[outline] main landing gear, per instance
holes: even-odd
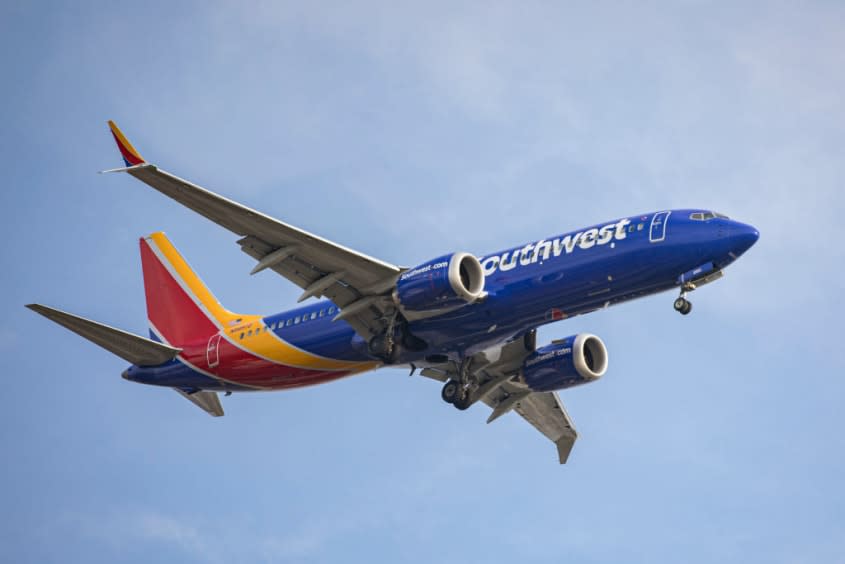
[[[444,401],[453,405],[460,410],[466,410],[470,405],[469,391],[462,386],[458,381],[450,379],[444,385],[441,392],[441,396]]]
[[[686,315],[690,313],[692,309],[692,303],[688,301],[685,297],[685,292],[682,292],[680,296],[675,300],[673,305],[674,309],[683,315]]]
[[[442,399],[456,408],[462,411],[468,409],[472,403],[471,394],[473,388],[470,384],[470,369],[471,359],[465,359],[460,365],[457,371],[456,378],[451,378],[444,384],[441,394]]]

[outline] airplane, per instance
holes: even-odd
[[[564,465],[579,434],[556,392],[600,379],[608,368],[608,351],[600,337],[582,332],[538,347],[536,335],[538,327],[673,289],[679,292],[673,308],[685,316],[692,310],[687,294],[722,277],[724,269],[755,244],[760,234],[756,228],[705,209],[673,209],[628,216],[483,255],[463,251],[447,253],[410,268],[390,264],[309,233],[179,178],[146,161],[111,120],[109,126],[126,166],[102,172],[124,172],[236,234],[241,250],[257,261],[250,274],[271,270],[302,288],[298,308],[269,315],[239,314],[224,308],[161,231],[139,239],[149,327],[149,339],[37,303],[26,306],[131,363],[122,378],[133,382],[171,388],[213,416],[224,415],[218,393],[279,390],[319,384],[383,367],[402,367],[442,383],[441,398],[461,411],[479,402],[492,408],[488,423],[514,410],[556,445],[559,462]]]

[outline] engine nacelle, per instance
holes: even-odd
[[[560,390],[596,380],[606,372],[608,361],[607,349],[602,341],[597,336],[589,334],[578,334],[554,342],[538,349],[526,358],[523,364],[522,378],[532,391],[541,392]]]
[[[446,312],[474,302],[483,295],[485,278],[482,266],[476,257],[468,253],[460,252],[435,259],[404,272],[399,278],[393,295],[396,302],[409,319],[423,318]]]

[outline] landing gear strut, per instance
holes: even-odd
[[[690,313],[692,309],[692,303],[688,301],[685,297],[685,293],[683,293],[675,300],[673,305],[674,309],[683,315],[686,315]]]

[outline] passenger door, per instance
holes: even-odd
[[[210,338],[207,347],[207,360],[209,368],[216,368],[219,364],[219,344],[222,336],[219,332]]]
[[[668,221],[668,218],[671,213],[670,211],[663,211],[655,214],[652,219],[649,237],[651,243],[657,243],[665,240],[666,234],[666,225]]]

